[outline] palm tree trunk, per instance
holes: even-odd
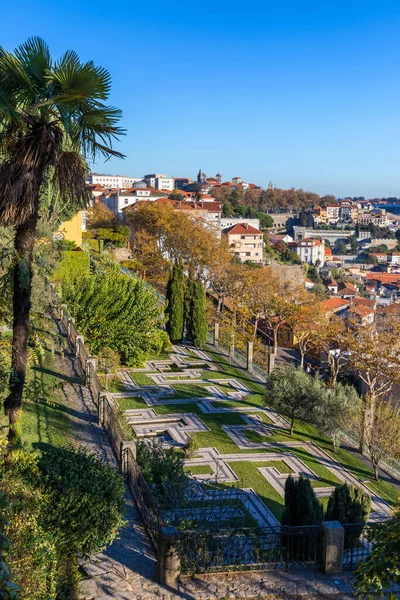
[[[35,241],[37,218],[36,214],[29,218],[25,223],[17,226],[14,245],[17,256],[13,274],[13,329],[12,352],[11,371],[9,383],[9,394],[4,403],[4,410],[9,419],[9,431],[8,436],[10,454],[17,438],[17,424],[22,406],[22,397],[26,374],[28,347],[28,341],[30,330],[31,289],[33,265],[33,256]]]

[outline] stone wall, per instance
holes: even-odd
[[[303,265],[282,265],[276,262],[271,262],[271,266],[272,270],[278,278],[289,286],[292,287],[304,286],[305,278],[305,271]]]

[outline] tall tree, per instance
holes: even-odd
[[[205,291],[203,285],[199,282],[193,282],[192,287],[192,294],[190,306],[190,334],[194,346],[201,348],[206,344],[208,328],[206,310],[206,304]]]
[[[180,266],[175,265],[172,270],[166,293],[167,305],[165,312],[167,317],[166,328],[172,343],[180,343],[182,340],[184,328],[184,305],[185,301],[184,284],[184,275],[183,270]]]
[[[271,375],[267,378],[266,387],[267,391],[265,400],[267,405],[273,408],[290,420],[290,435],[293,435],[294,429],[295,418],[299,417],[304,418],[308,418],[313,412],[315,406],[319,404],[322,395],[326,393],[324,385],[320,379],[311,377],[302,369],[289,365],[275,369]]]
[[[285,484],[285,509],[282,518],[282,525],[296,526],[317,525],[322,524],[323,518],[323,509],[316,497],[313,489],[311,485],[310,480],[301,475],[299,479],[295,480],[289,475]]]
[[[389,394],[395,384],[400,383],[400,326],[397,318],[388,318],[378,327],[375,322],[368,324],[354,320],[350,324],[353,335],[347,338],[349,355],[349,364],[358,375],[363,385],[364,409],[360,440],[360,452],[365,452],[365,438],[368,430],[372,425],[374,418],[375,406],[379,399],[384,398]]]
[[[15,255],[13,291],[13,335],[10,392],[3,405],[9,420],[9,446],[11,450],[16,434],[16,425],[22,405],[22,396],[26,373],[27,347],[30,325],[32,266],[37,224],[40,217],[40,200],[44,189],[51,185],[55,193],[66,202],[84,208],[90,198],[85,183],[87,171],[86,156],[94,160],[99,154],[106,157],[123,155],[112,149],[112,142],[124,132],[118,125],[121,115],[120,111],[105,104],[110,92],[111,82],[108,72],[90,62],[82,63],[75,52],[69,50],[57,61],[52,60],[47,44],[39,38],[31,38],[11,53],[0,47],[0,150],[1,154],[0,173],[0,224],[15,226]]]
[[[381,400],[376,403],[373,420],[370,426],[366,428],[364,436],[365,447],[374,468],[375,475],[375,479],[379,480],[379,465],[382,460],[390,457],[400,459],[400,404],[393,405],[391,401],[385,401]]]
[[[344,428],[354,422],[361,406],[361,400],[354,387],[338,383],[331,388],[326,388],[326,393],[322,394],[314,412],[314,420],[319,430],[323,433],[329,436],[332,441],[334,453],[338,449]]]

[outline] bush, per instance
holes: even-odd
[[[184,278],[183,269],[178,266],[174,266],[168,282],[166,293],[166,301],[165,313],[167,317],[166,328],[172,343],[180,343],[182,340],[184,328],[184,306],[185,302],[184,285]]]
[[[6,516],[9,522],[7,533],[9,541],[7,559],[13,578],[22,590],[25,598],[40,598],[40,600],[51,600],[55,599],[59,558],[57,554],[56,541],[51,534],[44,528],[42,520],[43,514],[48,502],[48,498],[45,491],[40,487],[40,476],[37,465],[37,455],[18,450],[13,452],[13,461],[4,475],[2,486],[8,501]]]
[[[86,251],[64,251],[62,254],[61,260],[57,268],[50,279],[54,282],[69,283],[88,276],[90,272],[90,254]]]
[[[316,497],[313,489],[309,480],[301,475],[299,479],[295,480],[289,475],[286,481],[285,488],[285,507],[282,519],[282,525],[297,526],[318,525],[322,523],[324,516],[323,509]]]
[[[137,442],[137,461],[153,493],[162,507],[168,509],[174,508],[182,504],[188,486],[189,480],[184,471],[184,453],[175,451],[173,448],[164,448],[161,440],[157,438]]]
[[[39,463],[39,467],[47,494],[48,501],[43,519],[45,528],[55,536],[58,551],[62,554],[73,555],[78,553],[89,554],[99,551],[114,540],[123,522],[122,517],[124,506],[124,490],[123,479],[119,473],[104,463],[99,458],[82,450],[48,447],[43,450]]]
[[[189,458],[194,456],[198,450],[199,449],[199,445],[197,437],[195,433],[194,433],[190,435],[187,443],[185,447],[185,450],[186,454]]]
[[[106,346],[118,352],[123,363],[132,366],[141,365],[146,361],[150,352],[159,353],[169,346],[168,336],[162,329],[163,319],[162,310],[154,291],[146,287],[144,282],[137,278],[132,278],[115,270],[108,270],[63,286],[63,296],[68,303],[72,315],[76,319],[79,330],[87,337],[94,355]]]
[[[336,520],[342,524],[352,524],[363,523],[368,521],[371,509],[371,497],[361,489],[350,485],[344,484],[336,488],[329,498],[326,514],[326,520],[332,521]],[[362,524],[360,527],[345,531],[345,548],[350,548],[357,541],[361,534],[363,529]]]

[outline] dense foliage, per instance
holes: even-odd
[[[302,368],[297,368],[293,365],[288,365],[274,370],[267,380],[266,403],[283,415],[289,418],[291,426],[290,431],[292,435],[293,433],[295,418],[302,418],[309,419],[314,409],[325,390],[325,384],[318,378],[313,379]]]
[[[171,509],[181,505],[190,481],[184,471],[184,463],[185,457],[184,453],[178,452],[173,448],[167,448],[163,447],[162,439],[154,438],[144,441],[137,442],[137,461],[150,488],[157,500],[163,508]]]
[[[193,345],[201,349],[205,345],[207,338],[208,327],[206,309],[206,300],[204,286],[199,282],[193,282],[191,289],[191,293],[188,324],[188,328]]]
[[[398,504],[393,517],[389,520],[381,524],[380,527],[370,532],[369,536],[369,540],[373,542],[372,552],[359,567],[355,575],[356,591],[359,596],[374,599],[378,596],[383,597],[390,589],[394,584],[400,584],[400,508]],[[388,593],[389,600],[395,600],[396,595],[392,593]]]
[[[124,504],[124,489],[122,477],[96,457],[80,450],[50,447],[43,448],[42,454],[18,450],[14,451],[12,463],[4,474],[3,489],[9,501],[6,514],[10,524],[8,528],[9,546],[7,557],[12,575],[22,590],[22,597],[31,600],[77,600],[79,576],[76,553],[95,552],[113,541],[122,523],[122,515]]]
[[[54,282],[72,282],[88,276],[90,272],[90,256],[88,251],[63,251],[62,253],[61,260],[51,278]]]
[[[124,364],[131,366],[142,364],[147,359],[149,352],[161,352],[168,344],[167,335],[161,330],[163,322],[162,311],[154,291],[146,287],[142,280],[120,274],[114,268],[80,280],[63,285],[63,296],[83,335],[87,336],[92,351],[95,355],[105,346],[118,351]]]
[[[19,593],[19,587],[11,581],[9,570],[5,562],[6,555],[9,545],[8,539],[5,532],[8,523],[5,517],[5,510],[7,507],[7,502],[4,493],[0,491],[0,568],[0,600],[17,600]]]
[[[285,484],[285,507],[282,518],[282,525],[294,526],[317,525],[322,523],[324,516],[322,507],[315,495],[309,479],[302,476],[296,480],[289,475]]]
[[[48,446],[43,452],[39,462],[39,466],[45,486],[49,494],[49,503],[42,520],[47,530],[51,530],[57,537],[57,549],[63,553],[80,554],[90,554],[113,542],[122,523],[122,516],[124,505],[124,489],[122,477],[117,471],[109,467],[94,455],[88,453],[82,449],[75,450]]]
[[[184,329],[184,305],[185,301],[184,278],[183,269],[179,266],[175,265],[172,270],[167,286],[166,297],[166,306],[165,313],[167,317],[166,328],[172,343],[178,343],[182,341]]]
[[[328,521],[338,521],[342,524],[360,524],[359,528],[355,527],[351,530],[345,530],[345,548],[350,548],[356,543],[362,533],[363,527],[362,523],[367,522],[371,511],[371,497],[360,488],[345,484],[335,488],[329,499],[325,518]]]

